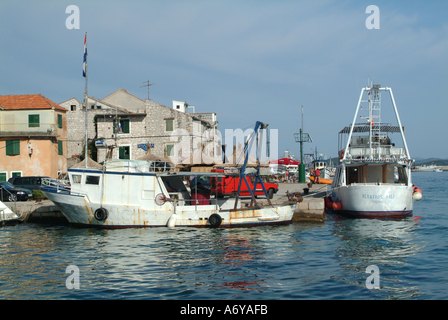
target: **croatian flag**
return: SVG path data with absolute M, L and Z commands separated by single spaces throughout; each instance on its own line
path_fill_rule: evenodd
M 83 77 L 86 77 L 87 67 L 87 47 L 86 42 L 87 34 L 85 35 L 84 46 L 84 50 L 83 67 Z

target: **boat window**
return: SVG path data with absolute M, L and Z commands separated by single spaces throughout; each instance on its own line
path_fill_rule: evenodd
M 86 176 L 86 184 L 88 184 L 99 185 L 100 176 Z
M 339 187 L 341 185 L 340 182 L 340 168 L 337 168 L 335 174 L 334 180 L 332 186 L 333 187 Z
M 168 192 L 176 192 L 187 191 L 187 190 L 183 181 L 180 176 L 174 176 L 170 177 L 162 177 L 165 187 L 166 188 Z
M 82 176 L 80 175 L 72 175 L 72 182 L 75 183 L 80 184 L 81 182 L 81 180 Z
M 358 183 L 358 168 L 356 167 L 352 167 L 354 168 L 348 168 L 348 184 L 357 183 Z
M 397 168 L 398 170 L 398 179 L 397 183 L 403 183 L 407 184 L 407 180 L 408 180 L 406 171 L 406 167 L 402 166 Z

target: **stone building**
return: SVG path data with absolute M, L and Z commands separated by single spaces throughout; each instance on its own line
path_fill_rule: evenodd
M 88 102 L 88 139 L 94 139 L 97 147 L 97 162 L 103 162 L 106 158 L 119 159 L 138 159 L 146 154 L 148 144 L 153 154 L 160 157 L 171 155 L 174 162 L 178 163 L 189 157 L 203 145 L 207 144 L 217 131 L 217 120 L 216 113 L 187 113 L 195 108 L 188 106 L 187 102 L 173 101 L 173 109 L 149 100 L 141 100 L 123 89 L 119 89 L 102 100 L 89 97 Z M 68 136 L 68 144 L 69 156 L 78 155 L 83 152 L 85 136 L 85 113 L 81 102 L 76 99 L 71 99 L 59 104 L 67 109 Z M 210 156 L 220 157 L 219 148 L 209 148 L 208 152 Z

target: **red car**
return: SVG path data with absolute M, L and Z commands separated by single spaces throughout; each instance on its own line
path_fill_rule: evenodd
M 235 197 L 237 193 L 240 178 L 237 176 L 224 176 L 226 177 L 211 178 L 211 194 L 216 194 L 216 192 L 218 196 L 228 196 Z M 264 183 L 265 188 L 268 194 L 269 199 L 273 198 L 274 194 L 278 192 L 278 185 L 271 183 Z M 250 196 L 246 183 L 242 180 L 241 185 L 240 196 Z M 263 196 L 265 195 L 262 187 L 260 183 L 257 183 L 257 188 L 255 192 L 255 196 Z M 249 176 L 247 179 L 251 190 L 253 190 L 254 185 Z M 213 169 L 212 172 L 220 172 L 224 173 L 224 169 Z

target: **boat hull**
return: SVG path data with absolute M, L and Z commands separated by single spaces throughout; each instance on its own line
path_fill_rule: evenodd
M 220 210 L 215 205 L 191 206 L 179 206 L 174 210 L 147 210 L 141 207 L 125 205 L 113 205 L 94 203 L 88 201 L 87 197 L 73 195 L 65 193 L 44 192 L 46 195 L 61 211 L 70 223 L 76 226 L 114 229 L 121 228 L 164 227 L 168 226 L 185 227 L 217 227 L 221 228 L 248 227 L 264 225 L 278 225 L 291 223 L 292 218 L 296 205 L 290 203 L 278 206 L 264 206 L 260 208 L 248 208 L 236 210 Z M 97 220 L 95 216 L 95 211 L 100 208 L 107 210 L 108 215 L 106 219 L 102 221 Z M 217 213 L 223 221 L 218 225 L 212 225 L 209 220 L 210 216 Z
M 332 185 L 333 181 L 332 179 L 324 178 L 320 178 L 320 180 L 319 184 L 323 184 Z M 310 181 L 312 181 L 314 184 L 315 177 L 309 177 Z
M 24 219 L 20 216 L 19 216 L 15 213 L 2 202 L 0 200 L 0 226 L 6 226 L 15 225 L 23 222 Z
M 332 197 L 333 201 L 340 204 L 341 208 L 335 212 L 352 217 L 369 218 L 399 218 L 411 215 L 413 210 L 412 187 L 387 185 L 351 185 L 334 188 L 332 192 Z

